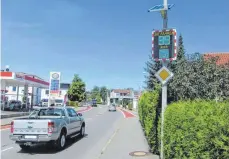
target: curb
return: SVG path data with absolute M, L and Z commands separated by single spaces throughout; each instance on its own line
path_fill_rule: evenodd
M 1 127 L 10 126 L 12 124 L 10 123 L 8 124 L 1 125 Z
M 25 113 L 20 113 L 16 114 L 18 113 L 13 114 L 1 115 L 1 119 L 10 118 L 15 117 L 26 116 L 30 114 L 29 112 L 23 112 Z
M 76 111 L 80 113 L 83 113 L 91 110 L 93 108 L 91 106 L 87 106 L 85 109 L 77 110 Z

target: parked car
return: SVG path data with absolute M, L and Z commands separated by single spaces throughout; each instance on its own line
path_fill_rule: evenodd
M 108 106 L 108 111 L 116 111 L 116 105 L 114 104 L 110 104 L 112 105 Z
M 85 133 L 85 122 L 83 117 L 81 113 L 76 112 L 73 107 L 57 107 L 53 106 L 55 107 L 39 108 L 32 112 L 29 117 L 25 118 L 14 119 L 11 123 L 11 130 L 10 139 L 16 142 L 23 149 L 28 150 L 32 145 L 43 144 L 49 144 L 59 150 L 65 149 L 66 143 L 66 138 L 73 138 L 79 135 L 83 137 Z
M 2 101 L 1 99 L 0 103 L 1 101 L 1 110 L 3 110 L 5 106 L 5 104 L 6 106 L 8 102 L 6 101 Z
M 10 110 L 11 111 L 16 110 L 20 110 L 22 105 L 22 102 L 20 101 L 14 100 L 10 100 L 9 102 L 5 104 L 4 109 L 5 110 Z

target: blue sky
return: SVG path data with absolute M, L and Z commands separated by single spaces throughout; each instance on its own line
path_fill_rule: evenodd
M 137 88 L 142 85 L 144 80 L 143 69 L 150 53 L 151 47 L 151 30 L 162 28 L 162 21 L 159 13 L 148 13 L 147 10 L 151 7 L 157 4 L 161 4 L 162 0 L 88 0 L 2 0 L 2 66 L 9 65 L 12 71 L 17 71 L 35 74 L 43 78 L 48 80 L 50 71 L 60 71 L 62 74 L 62 82 L 71 82 L 73 75 L 78 74 L 86 83 L 87 89 L 91 89 L 95 85 L 101 86 L 104 85 L 110 88 L 126 88 L 128 87 Z M 223 0 L 213 1 L 205 0 L 186 0 L 182 1 L 174 0 L 168 0 L 169 4 L 174 3 L 175 5 L 169 13 L 169 18 L 168 27 L 177 29 L 178 34 L 182 33 L 186 50 L 188 53 L 199 52 L 229 52 L 229 29 L 228 12 L 229 0 Z

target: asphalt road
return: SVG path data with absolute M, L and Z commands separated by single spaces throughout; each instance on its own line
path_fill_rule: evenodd
M 66 149 L 57 153 L 55 150 L 46 149 L 48 147 L 44 146 L 35 147 L 28 152 L 23 152 L 18 145 L 14 144 L 14 142 L 9 139 L 9 135 L 10 131 L 9 129 L 5 130 L 1 130 L 1 158 L 4 159 L 14 158 L 21 159 L 51 159 L 49 158 L 61 159 L 69 157 L 76 159 L 97 159 L 101 154 L 101 152 L 111 136 L 117 129 L 121 122 L 123 118 L 123 114 L 119 112 L 108 112 L 106 106 L 100 106 L 102 107 L 97 107 L 87 112 L 83 113 L 86 123 L 86 133 L 85 137 L 74 142 L 70 140 L 68 141 Z

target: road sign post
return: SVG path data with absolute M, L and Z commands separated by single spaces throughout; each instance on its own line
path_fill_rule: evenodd
M 164 149 L 163 144 L 164 130 L 164 113 L 167 106 L 167 82 L 173 77 L 173 73 L 168 70 L 167 66 L 170 61 L 176 60 L 177 53 L 176 52 L 176 30 L 174 29 L 168 29 L 168 18 L 167 11 L 172 8 L 175 4 L 169 4 L 168 5 L 167 0 L 163 0 L 163 5 L 157 5 L 153 7 L 148 10 L 150 12 L 156 11 L 160 11 L 163 19 L 163 30 L 161 31 L 153 31 L 152 36 L 152 56 L 155 61 L 161 61 L 163 66 L 155 75 L 161 82 L 162 84 L 162 110 L 161 115 L 162 119 L 161 124 L 161 148 L 160 159 L 164 159 L 164 153 L 163 149 Z

